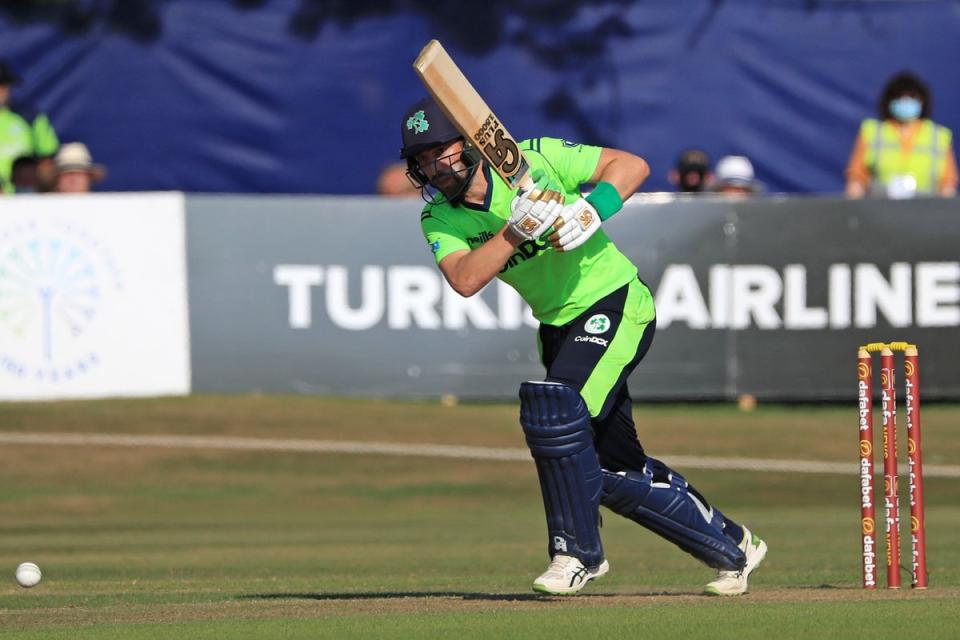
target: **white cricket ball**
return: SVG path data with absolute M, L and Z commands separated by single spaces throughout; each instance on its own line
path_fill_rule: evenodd
M 40 569 L 35 563 L 29 562 L 23 562 L 17 568 L 15 574 L 16 580 L 21 587 L 28 588 L 35 586 L 41 581 L 42 575 Z

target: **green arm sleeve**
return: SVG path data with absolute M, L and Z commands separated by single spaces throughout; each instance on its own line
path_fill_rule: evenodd
M 594 189 L 585 199 L 592 205 L 593 205 L 602 221 L 606 221 L 616 213 L 622 209 L 623 203 L 615 187 L 610 183 L 601 181 L 597 183 Z

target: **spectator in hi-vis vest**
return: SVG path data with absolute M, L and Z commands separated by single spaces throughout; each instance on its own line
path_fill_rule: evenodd
M 13 193 L 15 188 L 12 182 L 12 167 L 16 159 L 25 156 L 33 156 L 40 162 L 52 157 L 59 149 L 59 142 L 56 134 L 46 115 L 21 106 L 13 107 L 9 106 L 12 87 L 21 81 L 20 76 L 13 71 L 5 61 L 0 60 L 0 192 Z
M 928 87 L 912 73 L 902 72 L 891 78 L 884 89 L 879 102 L 879 119 L 868 118 L 862 122 L 846 171 L 846 194 L 850 197 L 862 197 L 868 194 L 897 198 L 908 198 L 916 196 L 952 196 L 956 194 L 958 179 L 956 160 L 952 144 L 952 131 L 930 120 L 931 100 Z

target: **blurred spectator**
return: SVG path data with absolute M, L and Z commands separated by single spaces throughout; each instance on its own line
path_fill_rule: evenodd
M 397 162 L 391 164 L 384 168 L 378 178 L 377 185 L 377 193 L 384 196 L 399 197 L 420 196 L 421 192 L 409 179 L 407 175 L 408 168 L 406 162 Z
M 763 191 L 763 185 L 755 179 L 754 167 L 746 156 L 730 155 L 722 158 L 717 163 L 715 171 L 715 178 L 711 185 L 711 190 L 720 193 L 729 197 L 744 198 Z
M 36 169 L 36 177 L 37 181 L 36 188 L 38 193 L 49 193 L 55 191 L 56 181 L 56 173 L 55 160 L 53 156 L 48 157 L 44 156 L 36 159 L 37 164 Z
M 958 178 L 956 160 L 952 145 L 952 132 L 947 128 L 932 121 L 930 92 L 925 84 L 912 73 L 902 72 L 891 78 L 883 89 L 878 106 L 879 119 L 866 119 L 862 123 L 846 169 L 846 194 L 850 197 L 864 197 L 868 192 L 893 198 L 908 198 L 917 195 L 931 195 L 952 196 L 956 194 Z
M 11 182 L 16 193 L 33 193 L 37 192 L 38 174 L 37 176 L 38 164 L 36 158 L 31 155 L 18 157 L 12 164 L 11 173 Z
M 674 168 L 670 171 L 669 180 L 679 192 L 692 193 L 705 192 L 712 177 L 709 166 L 709 157 L 704 151 L 697 149 L 688 149 L 680 155 Z
M 0 60 L 0 188 L 11 194 L 15 189 L 11 179 L 13 161 L 20 157 L 34 155 L 37 159 L 48 158 L 55 154 L 59 146 L 58 138 L 46 115 L 38 114 L 21 107 L 16 109 L 10 106 L 10 96 L 12 87 L 20 82 L 21 78 L 14 72 L 5 61 Z
M 55 158 L 56 192 L 61 193 L 86 193 L 91 191 L 92 185 L 102 180 L 106 174 L 106 169 L 103 165 L 93 164 L 90 152 L 84 143 L 75 142 L 63 145 Z

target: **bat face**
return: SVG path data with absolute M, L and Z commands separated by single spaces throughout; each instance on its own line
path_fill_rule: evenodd
M 488 162 L 505 181 L 512 186 L 517 186 L 518 174 L 521 180 L 526 174 L 526 163 L 516 142 L 494 114 L 490 112 L 479 127 L 474 130 L 470 139 Z
M 423 49 L 414 63 L 414 67 L 428 91 L 444 113 L 464 136 L 479 152 L 494 171 L 512 188 L 520 187 L 526 189 L 532 186 L 527 163 L 517 143 L 469 82 L 438 41 L 433 39 Z

